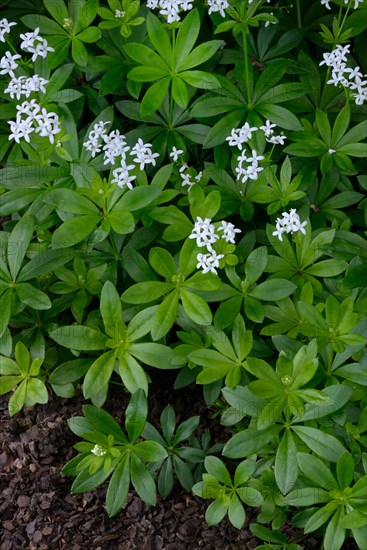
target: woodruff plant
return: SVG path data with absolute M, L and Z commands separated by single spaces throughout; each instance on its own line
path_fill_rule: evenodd
M 367 513 L 364 490 L 367 467 L 365 424 L 366 412 L 366 239 L 366 65 L 363 48 L 367 26 L 367 0 L 306 1 L 222 0 L 179 2 L 122 0 L 30 1 L 14 8 L 8 2 L 0 21 L 1 116 L 0 121 L 0 382 L 2 394 L 9 393 L 9 414 L 48 400 L 49 391 L 70 398 L 81 388 L 86 401 L 82 416 L 70 419 L 70 427 L 83 441 L 75 445 L 79 454 L 64 467 L 64 473 L 75 477 L 72 492 L 91 491 L 110 477 L 105 505 L 110 516 L 119 513 L 131 486 L 148 505 L 156 504 L 156 483 L 163 498 L 170 494 L 176 477 L 186 491 L 211 500 L 205 517 L 213 525 L 227 515 L 234 526 L 243 529 L 247 505 L 259 509 L 252 533 L 267 544 L 258 547 L 300 550 L 303 535 L 288 541 L 281 529 L 286 520 L 322 539 L 323 550 L 338 550 L 350 535 L 363 550 L 367 539 Z M 162 435 L 149 421 L 148 397 L 157 369 L 176 370 L 175 388 L 193 387 L 229 432 L 210 445 L 197 414 L 176 425 L 174 407 L 160 402 Z M 113 383 L 132 395 L 125 416 L 125 432 L 104 409 Z

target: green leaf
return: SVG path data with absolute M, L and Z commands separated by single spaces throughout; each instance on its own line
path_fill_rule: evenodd
M 164 460 L 168 456 L 167 452 L 162 445 L 155 441 L 143 441 L 135 444 L 134 447 L 135 452 L 144 460 L 148 462 L 156 462 Z
M 108 384 L 116 362 L 116 350 L 110 350 L 96 359 L 85 375 L 83 386 L 83 391 L 84 397 L 88 399 L 95 395 Z
M 233 484 L 229 473 L 223 462 L 218 458 L 214 456 L 207 456 L 205 459 L 205 467 L 207 472 L 213 476 L 219 481 L 223 484 L 229 487 L 233 487 Z
M 175 429 L 176 421 L 176 417 L 174 409 L 171 405 L 167 405 L 163 410 L 160 417 L 160 422 L 163 434 L 167 442 L 171 441 Z
M 186 289 L 181 287 L 179 292 L 183 307 L 188 316 L 195 322 L 200 325 L 209 325 L 212 320 L 212 315 L 211 310 L 205 300 L 198 295 Z
M 70 247 L 80 242 L 89 235 L 94 230 L 101 220 L 100 216 L 94 215 L 83 215 L 67 220 L 53 232 L 52 243 L 55 247 L 62 248 Z
M 158 479 L 158 489 L 161 496 L 165 498 L 170 494 L 173 488 L 174 482 L 172 463 L 170 459 L 165 460 L 160 471 Z
M 297 288 L 295 284 L 285 279 L 271 279 L 259 284 L 259 285 L 252 290 L 248 292 L 249 296 L 262 300 L 272 301 L 276 301 L 286 297 L 293 293 Z
M 32 285 L 28 283 L 18 283 L 15 287 L 16 292 L 21 302 L 25 304 L 33 309 L 39 310 L 43 310 L 50 309 L 52 305 L 50 300 L 48 296 L 43 292 L 39 290 Z
M 104 482 L 111 474 L 114 468 L 113 465 L 106 471 L 102 468 L 95 473 L 91 475 L 87 469 L 82 471 L 78 474 L 71 487 L 71 494 L 89 492 L 93 490 Z
M 211 89 L 215 89 L 220 87 L 220 83 L 218 79 L 212 74 L 207 72 L 196 70 L 192 70 L 188 71 L 180 72 L 180 77 L 188 84 L 196 88 L 204 89 L 206 90 Z
M 228 512 L 228 517 L 233 526 L 238 529 L 242 528 L 245 522 L 246 516 L 245 510 L 244 510 L 243 506 L 236 495 L 233 495 L 230 501 Z
M 149 67 L 155 67 L 163 71 L 167 74 L 169 73 L 169 68 L 168 66 L 159 55 L 150 48 L 142 44 L 136 43 L 128 43 L 123 46 L 123 50 L 127 53 L 127 55 L 140 64 Z
M 116 515 L 122 507 L 126 499 L 128 493 L 130 482 L 130 463 L 129 456 L 127 453 L 122 459 L 116 468 L 110 480 L 106 496 L 106 509 L 109 517 Z
M 262 505 L 264 500 L 260 492 L 256 489 L 252 487 L 246 487 L 241 487 L 237 489 L 237 493 L 243 502 L 252 507 L 258 507 Z
M 123 338 L 126 330 L 126 327 L 122 319 L 122 309 L 119 295 L 114 285 L 110 281 L 106 281 L 102 289 L 100 303 L 100 309 L 106 333 L 112 338 L 118 342 Z
M 71 50 L 73 59 L 76 63 L 82 67 L 86 67 L 88 60 L 88 52 L 82 41 L 77 38 L 73 38 L 72 42 L 72 46 Z
M 78 350 L 82 351 L 83 350 L 87 351 L 92 350 L 105 350 L 107 337 L 99 331 L 85 326 L 71 325 L 58 328 L 49 333 L 50 337 L 59 344 L 70 349 Z
M 336 488 L 337 484 L 335 480 L 328 467 L 318 458 L 310 454 L 303 453 L 299 452 L 297 456 L 298 463 L 300 468 L 306 477 L 307 477 L 314 483 L 318 486 L 326 490 L 330 491 Z
M 149 38 L 151 42 L 161 57 L 167 63 L 168 67 L 173 68 L 173 52 L 169 38 L 167 33 L 164 27 L 157 17 L 150 12 L 149 11 L 147 19 L 147 29 Z
M 172 282 L 172 277 L 176 274 L 177 268 L 175 262 L 170 253 L 166 250 L 159 247 L 155 247 L 150 250 L 149 257 L 149 262 L 155 271 L 160 275 Z
M 301 131 L 303 129 L 298 119 L 292 112 L 285 108 L 274 104 L 265 102 L 257 105 L 256 110 L 265 118 L 276 124 L 282 128 L 289 130 L 297 131 Z
M 173 445 L 177 445 L 190 437 L 193 433 L 198 427 L 200 419 L 200 416 L 193 416 L 181 423 L 178 427 L 173 441 Z
M 250 429 L 244 430 L 234 435 L 225 445 L 223 451 L 223 455 L 232 458 L 242 458 L 255 453 L 262 448 L 278 434 L 281 429 L 281 426 L 271 426 L 271 427 L 261 430 Z
M 180 65 L 177 65 L 177 71 L 185 71 L 194 67 L 198 65 L 202 64 L 212 57 L 222 44 L 222 40 L 213 40 L 204 43 L 195 48 L 184 60 Z
M 9 400 L 8 407 L 9 412 L 10 416 L 13 416 L 19 412 L 22 408 L 25 402 L 27 391 L 27 380 L 23 380 L 18 387 L 11 396 Z
M 148 411 L 148 405 L 146 395 L 142 389 L 138 389 L 131 397 L 130 401 L 125 413 L 125 425 L 129 438 L 130 442 L 134 443 L 141 434 L 144 428 L 146 422 Z
M 348 128 L 350 120 L 350 106 L 348 101 L 338 115 L 334 123 L 332 131 L 331 145 L 332 147 L 337 146 L 340 141 L 346 132 Z
M 9 236 L 7 250 L 7 255 L 10 271 L 13 281 L 15 281 L 19 272 L 30 242 L 32 238 L 34 229 L 34 218 L 31 216 L 23 216 L 19 222 L 18 222 Z
M 70 189 L 62 189 L 58 188 L 50 191 L 44 199 L 47 204 L 53 205 L 61 211 L 81 215 L 89 215 L 98 214 L 99 208 L 86 197 L 77 192 Z
M 168 346 L 162 344 L 154 343 L 139 343 L 133 344 L 129 347 L 129 352 L 142 362 L 154 367 L 167 370 L 172 368 L 172 363 L 174 355 L 173 350 Z
M 181 108 L 186 109 L 189 102 L 189 98 L 188 89 L 184 81 L 177 75 L 172 80 L 172 95 L 174 100 Z M 180 128 L 183 129 L 184 127 Z
M 157 110 L 162 104 L 168 91 L 169 86 L 172 78 L 168 76 L 161 79 L 151 86 L 146 93 L 141 103 L 140 112 L 142 118 L 148 117 L 150 115 L 156 112 Z
M 345 453 L 341 455 L 337 463 L 337 477 L 340 489 L 343 490 L 351 485 L 353 480 L 355 467 L 354 466 L 354 462 L 352 456 L 349 452 L 345 452 Z
M 12 304 L 13 300 L 13 296 L 12 289 L 8 288 L 3 294 L 0 298 L 0 336 L 1 338 L 7 329 L 11 314 Z
M 147 395 L 148 391 L 148 384 L 147 377 L 144 370 L 138 362 L 129 353 L 125 351 L 124 354 L 119 354 L 118 361 L 118 370 L 123 383 L 131 394 L 140 388 L 144 390 Z
M 89 425 L 91 426 L 97 431 L 104 434 L 113 435 L 115 442 L 122 443 L 122 444 L 127 443 L 127 440 L 119 425 L 109 413 L 98 407 L 91 405 L 83 405 L 83 412 L 86 418 L 80 417 L 75 417 L 68 421 L 70 428 L 79 436 L 83 437 L 83 431 L 90 431 Z M 86 430 L 75 430 L 75 426 L 72 426 L 71 421 L 77 419 L 82 420 L 81 424 L 79 421 L 79 427 L 85 425 Z
M 238 486 L 239 485 L 243 485 L 250 479 L 254 472 L 256 467 L 256 462 L 252 460 L 245 460 L 240 463 L 237 467 L 235 471 L 234 480 L 234 485 Z
M 210 526 L 218 524 L 222 520 L 226 514 L 229 506 L 229 502 L 223 502 L 219 500 L 215 500 L 215 501 L 211 503 L 206 511 L 205 515 L 205 519 L 208 525 Z
M 309 448 L 321 457 L 332 462 L 337 462 L 339 458 L 346 450 L 340 442 L 335 437 L 315 428 L 304 426 L 297 426 L 293 425 L 292 429 Z
M 345 539 L 345 529 L 340 524 L 341 520 L 344 516 L 343 508 L 339 507 L 336 511 L 331 519 L 327 525 L 323 542 L 324 550 L 341 550 L 342 546 Z
M 261 275 L 264 271 L 267 263 L 267 250 L 265 246 L 256 249 L 251 252 L 248 257 L 245 264 L 245 268 L 246 282 L 250 285 L 256 282 Z
M 275 460 L 275 467 L 274 471 L 277 484 L 283 494 L 287 494 L 293 487 L 297 480 L 298 476 L 297 453 L 297 448 L 292 435 L 289 429 L 286 429 L 277 450 Z
M 174 68 L 180 67 L 181 63 L 186 59 L 193 47 L 197 39 L 200 28 L 200 19 L 199 14 L 196 8 L 194 8 L 186 16 L 181 25 L 177 34 L 174 52 Z
M 22 381 L 24 377 L 19 375 L 17 376 L 13 375 L 15 376 L 2 376 L 0 380 L 0 395 L 3 395 L 9 392 L 18 385 L 18 383 Z
M 31 378 L 28 380 L 27 391 L 27 395 L 30 399 L 36 403 L 44 404 L 48 402 L 48 394 L 47 389 L 44 383 L 40 380 L 36 378 Z
M 153 301 L 161 297 L 166 294 L 174 288 L 173 284 L 169 283 L 154 281 L 146 281 L 138 283 L 131 286 L 122 294 L 121 298 L 123 302 L 135 304 L 141 304 Z
M 151 506 L 155 506 L 156 502 L 156 487 L 153 479 L 150 473 L 147 468 L 142 461 L 134 451 L 131 455 L 130 462 L 131 481 L 137 493 L 142 500 L 147 504 Z
M 77 36 L 77 38 L 83 42 L 88 43 L 94 43 L 98 41 L 101 36 L 101 30 L 96 27 L 89 27 L 80 32 Z
M 286 503 L 292 506 L 311 506 L 315 504 L 329 502 L 330 498 L 329 492 L 317 487 L 304 487 L 291 491 L 285 498 Z
M 344 271 L 345 271 L 349 264 L 346 261 L 333 259 L 328 259 L 319 262 L 311 266 L 304 270 L 304 273 L 315 276 L 324 277 L 332 277 L 338 275 Z
M 176 287 L 169 295 L 165 297 L 163 301 L 158 307 L 155 313 L 152 321 L 151 332 L 153 340 L 158 340 L 166 335 L 172 327 L 176 319 L 178 314 L 179 298 L 179 292 Z
M 259 539 L 271 543 L 279 544 L 283 544 L 287 542 L 287 536 L 284 534 L 277 531 L 272 530 L 268 529 L 264 526 L 256 523 L 251 523 L 249 527 L 251 532 Z

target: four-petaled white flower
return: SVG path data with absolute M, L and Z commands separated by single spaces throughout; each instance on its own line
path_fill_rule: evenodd
M 0 42 L 6 43 L 5 42 L 5 34 L 11 33 L 9 32 L 11 31 L 10 27 L 16 25 L 16 23 L 14 22 L 10 22 L 5 18 L 4 18 L 0 20 Z
M 289 213 L 285 212 L 282 213 L 282 218 L 276 218 L 276 230 L 271 234 L 278 237 L 281 242 L 283 240 L 281 236 L 285 233 L 292 233 L 300 231 L 302 234 L 306 234 L 306 230 L 303 228 L 307 225 L 307 221 L 301 222 L 299 216 L 296 211 L 296 209 L 291 209 Z
M 184 152 L 183 150 L 179 149 L 177 149 L 174 145 L 171 152 L 169 155 L 172 158 L 173 162 L 177 162 L 178 160 L 179 155 L 183 154 Z

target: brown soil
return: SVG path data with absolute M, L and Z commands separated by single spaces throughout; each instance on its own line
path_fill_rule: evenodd
M 156 507 L 148 508 L 132 491 L 120 513 L 109 520 L 104 507 L 106 485 L 91 493 L 80 495 L 69 495 L 72 479 L 61 476 L 60 469 L 76 453 L 71 446 L 78 440 L 70 431 L 66 422 L 69 417 L 81 414 L 82 396 L 66 400 L 50 395 L 50 402 L 46 405 L 22 410 L 17 416 L 10 418 L 7 411 L 7 396 L 1 396 L 0 402 L 0 550 L 131 550 L 135 549 L 148 550 L 251 550 L 261 544 L 247 528 L 249 523 L 256 520 L 256 513 L 249 509 L 246 526 L 238 531 L 226 520 L 214 527 L 207 527 L 204 516 L 208 502 L 186 493 L 178 485 L 168 499 L 159 498 Z M 210 420 L 205 404 L 188 391 L 173 393 L 174 401 L 173 405 L 180 421 L 194 414 L 201 414 L 204 425 L 210 426 L 214 439 L 225 441 L 228 437 L 217 421 Z M 107 408 L 118 421 L 122 420 L 128 397 L 115 390 Z M 165 403 L 162 399 L 162 394 L 150 396 L 150 421 L 155 423 Z M 307 550 L 322 548 L 319 540 L 309 537 L 298 542 Z M 348 541 L 342 548 L 352 550 L 358 547 L 353 543 Z M 294 529 L 288 528 L 289 534 L 295 534 Z

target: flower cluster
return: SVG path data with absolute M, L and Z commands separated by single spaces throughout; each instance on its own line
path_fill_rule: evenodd
M 0 20 L 0 42 L 6 43 L 5 42 L 5 34 L 11 33 L 10 32 L 10 27 L 16 25 L 16 23 L 14 22 L 10 22 L 5 18 L 4 18 Z
M 101 457 L 101 456 L 105 456 L 107 453 L 105 448 L 98 444 L 95 444 L 95 445 L 91 451 L 94 455 Z
M 234 244 L 235 242 L 235 234 L 241 232 L 241 230 L 236 228 L 231 222 L 221 221 L 221 225 L 218 227 L 211 223 L 211 219 L 207 218 L 203 219 L 198 216 L 193 229 L 189 237 L 191 239 L 196 239 L 196 245 L 200 248 L 206 248 L 207 253 L 197 253 L 197 269 L 202 269 L 203 274 L 210 272 L 217 274 L 217 269 L 219 266 L 219 260 L 223 258 L 225 254 L 218 254 L 213 245 L 220 239 L 224 239 L 226 242 Z
M 323 54 L 323 61 L 320 62 L 320 66 L 324 64 L 332 69 L 331 78 L 326 82 L 335 86 L 340 85 L 351 90 L 356 104 L 358 105 L 362 105 L 364 101 L 367 101 L 367 76 L 362 73 L 359 67 L 351 68 L 347 66 L 347 54 L 350 53 L 350 45 L 343 46 L 339 45 L 334 50 Z
M 292 233 L 296 232 L 301 231 L 301 233 L 306 234 L 304 227 L 307 225 L 307 221 L 301 222 L 299 216 L 296 211 L 296 209 L 291 209 L 289 213 L 285 212 L 282 213 L 283 218 L 276 218 L 276 230 L 271 234 L 278 237 L 281 242 L 282 240 L 282 233 Z
M 257 180 L 259 173 L 263 170 L 263 166 L 259 166 L 259 161 L 264 160 L 264 156 L 260 155 L 253 149 L 251 151 L 251 156 L 247 156 L 246 150 L 243 150 L 243 145 L 248 143 L 254 133 L 260 130 L 264 132 L 266 141 L 273 144 L 284 144 L 285 136 L 281 135 L 275 135 L 273 128 L 277 127 L 268 120 L 266 120 L 265 126 L 255 127 L 251 127 L 247 121 L 241 128 L 233 128 L 230 135 L 226 139 L 229 143 L 230 146 L 236 146 L 241 152 L 237 159 L 237 166 L 235 170 L 237 174 L 237 180 L 241 180 L 244 184 L 248 179 Z
M 36 74 L 31 77 L 27 77 L 23 75 L 18 77 L 13 77 L 10 81 L 7 88 L 3 92 L 8 93 L 13 100 L 15 96 L 19 100 L 23 94 L 27 99 L 31 94 L 33 92 L 39 92 L 46 93 L 46 89 L 45 87 L 49 81 L 40 76 Z
M 18 67 L 18 63 L 16 61 L 16 60 L 21 58 L 20 54 L 16 54 L 12 55 L 9 51 L 7 51 L 0 61 L 0 74 L 3 75 L 8 74 L 12 77 L 15 77 L 14 70 Z
M 224 10 L 228 8 L 229 4 L 227 0 L 208 0 L 208 5 L 209 9 L 208 12 L 209 14 L 217 12 L 219 12 L 222 17 L 225 17 L 225 12 Z
M 29 32 L 24 34 L 20 34 L 21 41 L 20 48 L 27 52 L 32 53 L 32 62 L 34 62 L 39 56 L 45 59 L 49 52 L 55 51 L 53 47 L 48 46 L 47 40 L 39 36 L 39 30 L 38 26 L 33 32 Z
M 325 5 L 326 8 L 330 10 L 331 9 L 330 5 L 330 1 L 332 0 L 321 0 L 321 5 Z M 357 9 L 360 3 L 363 3 L 364 0 L 354 0 L 354 9 Z M 344 4 L 349 4 L 347 3 L 351 0 L 344 0 Z
M 60 130 L 60 122 L 57 114 L 53 112 L 49 112 L 38 104 L 34 98 L 30 101 L 24 101 L 21 105 L 17 105 L 17 110 L 16 121 L 8 121 L 12 133 L 9 136 L 9 140 L 14 139 L 18 144 L 21 138 L 24 138 L 26 142 L 30 142 L 30 135 L 33 131 L 43 137 L 48 137 L 50 143 L 54 144 L 54 137 Z
M 144 170 L 146 164 L 151 164 L 155 166 L 158 153 L 153 153 L 151 149 L 152 145 L 149 143 L 144 143 L 140 137 L 133 148 L 127 145 L 125 136 L 120 134 L 119 130 L 113 130 L 108 134 L 105 126 L 112 123 L 109 121 L 100 121 L 93 126 L 88 135 L 88 140 L 82 144 L 90 152 L 93 158 L 103 150 L 104 156 L 104 164 L 111 164 L 112 166 L 116 164 L 116 159 L 120 158 L 120 166 L 116 168 L 112 171 L 113 178 L 110 183 L 116 183 L 120 188 L 127 187 L 132 190 L 132 182 L 136 179 L 136 175 L 130 175 L 130 172 L 136 168 L 136 165 L 139 165 L 140 170 Z M 127 153 L 132 157 L 132 161 L 136 164 L 127 164 Z
M 193 7 L 192 1 L 188 0 L 148 0 L 146 6 L 150 9 L 155 9 L 159 8 L 159 13 L 167 18 L 167 22 L 172 23 L 176 21 L 180 21 L 180 15 L 179 15 L 181 11 L 190 11 Z

